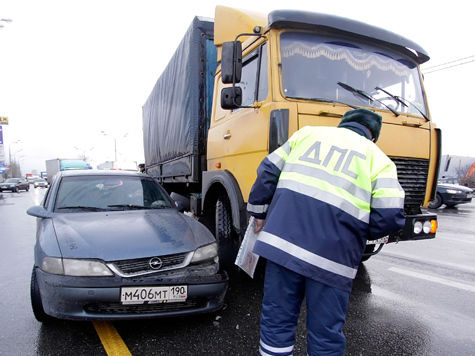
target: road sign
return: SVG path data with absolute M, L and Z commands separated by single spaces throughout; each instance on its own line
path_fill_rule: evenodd
M 4 117 L 0 116 L 0 125 L 8 125 L 8 117 Z
M 3 135 L 2 126 L 0 126 L 0 145 L 3 145 Z

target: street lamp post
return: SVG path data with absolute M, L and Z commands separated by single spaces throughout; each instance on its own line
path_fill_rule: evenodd
M 114 165 L 117 161 L 117 142 L 116 137 L 109 134 L 104 131 L 101 131 L 101 133 L 105 136 L 109 136 L 113 138 L 114 142 L 114 161 L 112 169 L 113 167 L 114 169 Z

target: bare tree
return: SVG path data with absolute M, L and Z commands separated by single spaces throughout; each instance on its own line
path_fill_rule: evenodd
M 469 164 L 459 168 L 456 171 L 459 183 L 463 185 L 471 188 L 475 188 L 475 174 L 472 170 L 472 168 L 475 164 L 475 162 L 471 165 Z

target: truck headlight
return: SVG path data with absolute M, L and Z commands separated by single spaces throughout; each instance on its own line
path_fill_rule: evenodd
M 430 233 L 432 229 L 432 225 L 431 221 L 427 220 L 423 223 L 423 231 L 425 234 L 429 234 Z
M 415 234 L 420 234 L 423 229 L 423 225 L 421 221 L 417 221 L 414 223 L 414 227 L 413 230 Z
M 66 259 L 50 257 L 44 257 L 42 264 L 42 270 L 46 272 L 54 274 L 58 274 L 70 276 L 114 276 L 111 270 L 103 263 L 98 261 L 77 259 Z
M 218 247 L 216 242 L 211 244 L 204 246 L 203 246 L 195 250 L 195 251 L 192 258 L 191 263 L 194 263 L 212 259 L 218 256 Z

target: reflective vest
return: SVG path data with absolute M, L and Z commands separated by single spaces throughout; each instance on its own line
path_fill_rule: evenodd
M 368 239 L 378 239 L 398 230 L 404 226 L 404 192 L 398 181 L 396 167 L 392 161 L 371 141 L 350 129 L 333 127 L 304 127 L 298 131 L 282 146 L 266 157 L 258 167 L 258 176 L 251 190 L 247 208 L 250 215 L 266 220 L 254 249 L 255 253 L 300 274 L 337 288 L 350 290 Z

